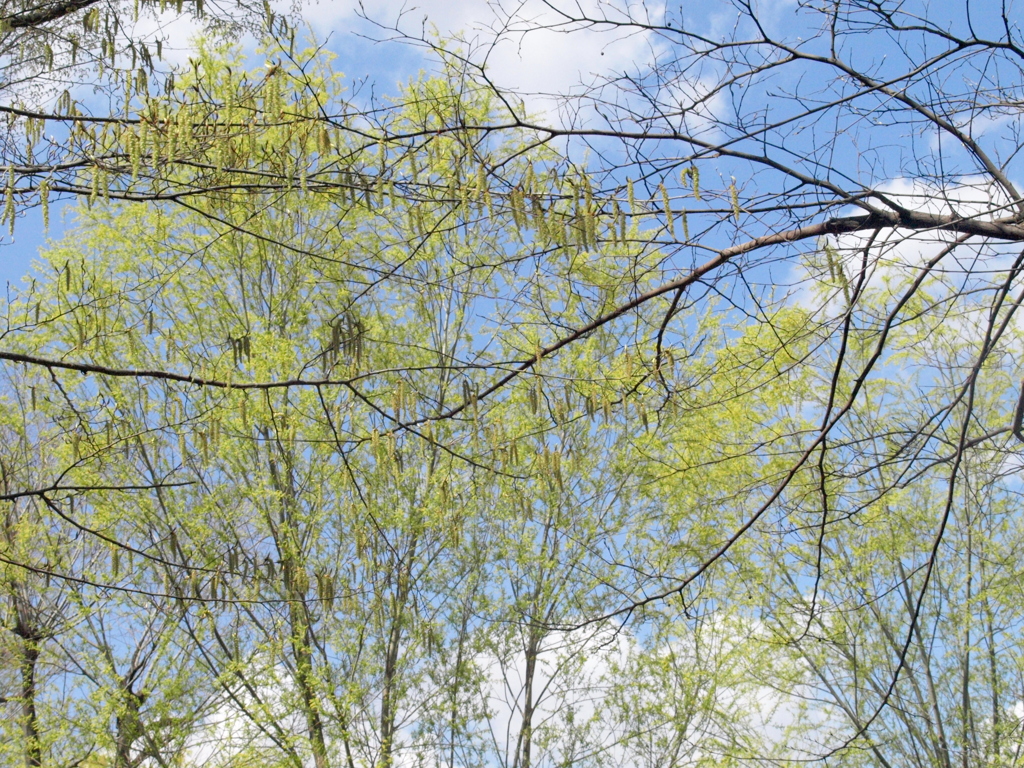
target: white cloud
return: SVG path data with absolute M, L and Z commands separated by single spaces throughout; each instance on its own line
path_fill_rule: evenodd
M 162 13 L 141 14 L 138 20 L 130 29 L 128 33 L 132 39 L 143 42 L 154 52 L 159 39 L 161 50 L 161 62 L 156 62 L 161 70 L 187 66 L 189 57 L 195 55 L 194 40 L 203 31 L 202 23 L 188 14 L 179 14 L 169 9 Z
M 565 19 L 547 3 L 531 0 L 518 3 L 510 12 L 503 12 L 500 5 L 470 0 L 430 0 L 414 6 L 400 0 L 384 0 L 366 5 L 366 12 L 379 26 L 375 27 L 362 18 L 359 0 L 310 5 L 309 19 L 317 36 L 353 32 L 384 40 L 397 37 L 392 29 L 399 29 L 411 38 L 437 39 L 469 56 L 474 63 L 486 66 L 486 76 L 499 88 L 524 100 L 528 114 L 563 123 L 579 118 L 578 110 L 567 108 L 566 97 L 586 93 L 605 78 L 635 71 L 654 60 L 657 46 L 650 34 L 612 27 L 587 29 L 565 24 Z M 584 0 L 564 7 L 600 18 L 608 5 L 600 0 Z M 381 57 L 387 57 L 386 49 L 381 49 Z
M 791 301 L 795 304 L 833 316 L 843 310 L 843 291 L 838 280 L 826 273 L 824 251 L 826 242 L 836 255 L 836 269 L 841 269 L 846 281 L 855 282 L 864 264 L 864 248 L 871 245 L 867 264 L 867 288 L 878 289 L 889 283 L 893 292 L 901 292 L 916 277 L 919 269 L 956 239 L 956 233 L 886 229 L 877 234 L 849 234 L 827 238 L 814 245 L 808 243 L 803 246 L 808 252 L 817 247 L 818 254 L 794 267 L 790 281 L 796 288 Z M 898 206 L 919 212 L 987 220 L 1006 215 L 1007 195 L 999 188 L 982 177 L 967 177 L 940 188 L 923 180 L 900 178 L 878 185 L 877 191 Z M 991 244 L 979 249 L 965 245 L 960 254 L 952 254 L 943 261 L 934 275 L 955 284 L 965 279 L 969 273 L 985 274 L 1005 268 L 1014 251 Z M 842 215 L 857 215 L 864 211 L 850 208 Z
M 468 56 L 476 64 L 485 65 L 487 76 L 496 87 L 523 100 L 530 116 L 563 125 L 594 117 L 593 104 L 584 108 L 575 100 L 612 78 L 639 72 L 656 61 L 661 43 L 650 33 L 614 26 L 595 26 L 570 23 L 556 9 L 560 4 L 565 12 L 621 21 L 605 0 L 582 0 L 570 3 L 549 3 L 538 0 L 524 0 L 504 11 L 501 4 L 466 0 L 426 0 L 414 6 L 403 0 L 377 0 L 370 4 L 355 0 L 299 0 L 297 8 L 318 40 L 330 39 L 330 47 L 344 54 L 357 34 L 364 45 L 367 39 L 382 41 L 372 48 L 372 61 L 362 60 L 368 68 L 378 72 L 390 70 L 392 81 L 378 85 L 379 92 L 392 93 L 396 82 L 406 81 L 435 63 L 426 47 L 415 47 L 415 39 L 439 42 Z M 202 22 L 169 9 L 164 12 L 143 12 L 127 34 L 155 49 L 157 40 L 161 40 L 163 70 L 187 67 L 189 58 L 195 55 L 195 39 L 204 31 Z M 270 7 L 282 15 L 293 9 L 293 0 L 274 0 Z M 256 42 L 251 35 L 237 40 L 248 54 L 255 49 Z M 677 101 L 688 102 L 687 93 L 679 92 Z M 662 10 L 653 6 L 650 15 L 656 19 Z
M 754 679 L 767 667 L 761 655 L 775 652 L 751 621 L 738 617 L 723 621 L 707 616 L 697 634 L 680 626 L 669 639 L 642 641 L 626 630 L 607 627 L 584 631 L 549 634 L 543 643 L 533 682 L 534 720 L 534 760 L 539 764 L 571 762 L 582 753 L 601 756 L 599 762 L 609 766 L 656 765 L 658 755 L 650 751 L 659 740 L 673 741 L 692 758 L 707 754 L 712 741 L 732 730 L 781 739 L 794 716 L 779 692 Z M 521 636 L 511 634 L 503 651 L 478 654 L 473 662 L 480 672 L 478 696 L 486 704 L 487 718 L 469 728 L 488 742 L 480 755 L 485 765 L 509 765 L 513 760 L 522 724 L 526 671 Z M 271 759 L 279 748 L 227 698 L 192 739 L 189 760 L 202 765 L 226 764 L 242 752 Z M 273 718 L 284 734 L 300 736 L 305 729 L 296 709 L 295 690 L 289 672 L 279 664 L 253 676 L 259 702 L 250 694 L 239 692 L 239 701 L 264 717 Z M 417 718 L 422 701 L 438 693 L 425 678 L 427 688 L 407 690 L 409 701 L 401 705 L 394 763 L 401 768 L 415 767 L 438 745 L 437 721 L 422 722 Z M 368 745 L 374 743 L 377 711 L 363 711 L 364 721 L 348 724 L 360 732 Z M 331 753 L 340 752 L 340 744 L 330 744 Z

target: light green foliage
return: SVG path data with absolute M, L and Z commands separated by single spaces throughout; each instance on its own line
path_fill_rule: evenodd
M 439 79 L 411 84 L 386 132 L 424 137 L 405 144 L 367 140 L 360 126 L 321 116 L 340 109 L 343 87 L 325 58 L 302 53 L 303 64 L 253 72 L 206 49 L 170 97 L 146 101 L 139 120 L 96 139 L 125 149 L 128 183 L 203 190 L 180 205 L 137 206 L 115 201 L 125 190 L 95 168 L 82 171 L 93 190 L 69 236 L 49 249 L 33 283 L 6 307 L 6 349 L 126 372 L 96 377 L 54 368 L 12 373 L 10 394 L 9 489 L 34 489 L 4 546 L 10 590 L 30 579 L 33 605 L 55 602 L 61 621 L 41 642 L 43 668 L 62 671 L 39 678 L 35 697 L 44 763 L 249 765 L 386 766 L 421 760 L 456 765 L 615 761 L 656 728 L 671 734 L 687 759 L 715 762 L 681 721 L 697 715 L 735 752 L 754 749 L 741 717 L 752 706 L 739 677 L 729 705 L 713 704 L 702 687 L 734 658 L 713 654 L 671 684 L 695 699 L 689 706 L 633 714 L 616 703 L 639 668 L 658 664 L 665 646 L 632 641 L 613 653 L 606 623 L 574 628 L 644 590 L 664 588 L 663 566 L 718 539 L 711 502 L 675 479 L 679 449 L 689 443 L 687 461 L 706 462 L 714 446 L 699 437 L 706 419 L 731 419 L 701 355 L 629 339 L 651 331 L 630 318 L 595 331 L 566 354 L 549 360 L 542 351 L 562 332 L 658 279 L 662 255 L 602 232 L 614 201 L 598 197 L 594 181 L 550 152 L 532 152 L 497 171 L 492 159 L 514 149 L 446 126 L 484 120 L 490 107 Z M 689 636 L 679 608 L 660 608 L 629 632 Z M 516 381 L 495 394 L 484 389 L 512 361 L 528 363 Z M 11 732 L 10 762 L 25 754 L 25 741 Z M 685 398 L 702 404 L 699 417 L 680 406 Z M 173 171 L 145 179 L 156 161 Z
M 208 45 L 163 96 L 136 78 L 128 119 L 99 128 L 74 123 L 72 148 L 90 158 L 67 173 L 83 200 L 70 233 L 47 249 L 33 278 L 3 306 L 4 380 L 0 393 L 3 528 L 0 533 L 4 652 L 0 764 L 283 766 L 664 766 L 775 765 L 816 755 L 840 733 L 842 759 L 878 765 L 953 764 L 971 749 L 987 765 L 1014 764 L 1019 572 L 1016 459 L 979 445 L 1005 421 L 1010 378 L 999 355 L 1017 349 L 1012 325 L 976 372 L 965 349 L 986 325 L 982 299 L 939 319 L 959 291 L 956 275 L 915 282 L 918 272 L 831 239 L 803 260 L 810 297 L 737 296 L 722 279 L 713 292 L 697 279 L 636 306 L 635 299 L 686 272 L 656 238 L 691 239 L 684 204 L 727 197 L 700 187 L 698 166 L 687 160 L 673 198 L 663 181 L 597 178 L 524 131 L 481 131 L 499 107 L 453 71 L 409 84 L 391 109 L 356 117 L 325 54 L 267 45 L 268 66 L 251 69 L 232 50 Z M 725 216 L 744 226 L 757 215 L 734 180 Z M 6 221 L 13 221 L 16 194 L 9 174 Z M 949 394 L 937 417 L 928 396 Z M 950 531 L 936 549 L 936 519 Z

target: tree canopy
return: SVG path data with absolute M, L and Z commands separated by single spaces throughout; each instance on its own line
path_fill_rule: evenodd
M 265 5 L 12 3 L 4 10 L 5 226 L 47 225 L 52 205 L 75 217 L 0 307 L 0 587 L 3 597 L 0 762 L 33 766 L 454 766 L 826 764 L 982 766 L 1022 764 L 1020 451 L 1024 396 L 1018 384 L 1024 200 L 1018 190 L 1024 44 L 1013 7 L 843 1 L 825 5 L 728 3 L 693 13 L 634 3 L 495 5 L 493 35 L 439 39 L 378 19 L 379 36 L 425 47 L 436 67 L 381 99 L 349 91 L 328 50 Z M 487 63 L 507 44 L 537 39 L 642 40 L 651 58 L 558 95 L 557 112 L 505 87 Z M 187 63 L 168 71 L 127 21 L 162 11 L 194 15 L 208 25 Z M 225 39 L 248 28 L 262 40 L 248 53 Z

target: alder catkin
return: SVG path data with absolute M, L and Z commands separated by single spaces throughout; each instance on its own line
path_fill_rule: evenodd
M 13 235 L 15 214 L 14 199 L 14 188 L 15 174 L 13 165 L 8 166 L 8 171 L 5 192 L 5 203 L 3 217 L 8 223 L 10 234 Z
M 666 225 L 671 236 L 675 239 L 674 219 L 669 196 L 666 188 L 664 184 L 660 184 L 660 189 L 662 197 L 663 207 L 666 220 Z
M 99 192 L 99 172 L 96 164 L 89 167 L 91 171 L 89 198 L 88 196 L 87 201 L 90 207 L 97 200 Z
M 48 231 L 49 227 L 49 200 L 50 182 L 47 178 L 40 183 L 39 192 L 41 209 L 44 231 Z
M 486 171 L 483 165 L 481 164 L 477 166 L 477 176 L 475 188 L 475 199 L 478 209 L 478 213 L 482 210 L 484 195 L 484 191 L 487 185 L 486 175 Z

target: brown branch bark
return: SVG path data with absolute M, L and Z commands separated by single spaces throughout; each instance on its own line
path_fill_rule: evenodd
M 2 18 L 2 26 L 8 29 L 20 29 L 36 27 L 54 21 L 58 20 L 75 12 L 99 3 L 101 0 L 63 0 L 63 2 L 45 3 L 28 9 Z

